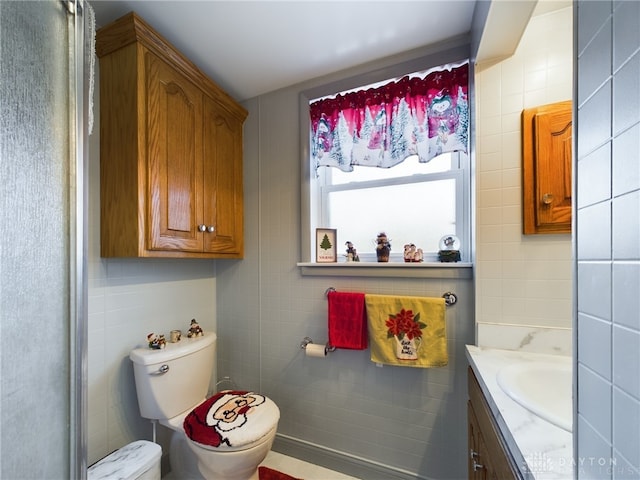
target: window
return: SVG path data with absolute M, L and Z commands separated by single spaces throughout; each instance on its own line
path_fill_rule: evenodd
M 469 175 L 468 156 L 462 152 L 443 154 L 426 163 L 419 163 L 415 155 L 389 169 L 354 166 L 354 172 L 344 172 L 332 167 L 320 167 L 318 171 L 316 195 L 318 225 L 338 229 L 338 254 L 345 254 L 347 248 L 342 246 L 349 240 L 356 248 L 361 261 L 376 262 L 375 247 L 376 234 L 386 232 L 392 247 L 390 261 L 403 262 L 404 245 L 412 244 L 423 250 L 425 262 L 436 261 L 440 238 L 453 233 L 468 246 L 468 209 L 463 208 L 469 201 Z M 345 261 L 344 255 L 339 255 L 339 261 Z
M 464 133 L 450 131 L 452 140 L 448 146 L 458 143 L 457 148 L 442 148 L 431 135 L 423 145 L 408 145 L 387 123 L 386 140 L 389 144 L 384 160 L 371 161 L 371 156 L 362 154 L 361 132 L 369 133 L 381 115 L 367 109 L 357 113 L 341 111 L 327 122 L 335 128 L 320 125 L 314 103 L 326 98 L 349 102 L 347 96 L 351 92 L 371 91 L 389 83 L 400 83 L 412 78 L 425 79 L 434 73 L 466 68 L 469 64 L 465 61 L 454 65 L 448 65 L 363 87 L 347 88 L 325 92 L 304 92 L 302 96 L 301 115 L 308 117 L 309 143 L 302 147 L 309 165 L 303 169 L 303 220 L 308 210 L 308 232 L 303 232 L 302 261 L 315 258 L 315 228 L 337 229 L 338 263 L 346 262 L 347 242 L 351 242 L 356 249 L 361 262 L 376 263 L 376 235 L 386 232 L 392 247 L 390 261 L 397 265 L 404 265 L 404 246 L 411 244 L 423 250 L 423 262 L 437 262 L 441 239 L 445 236 L 455 235 L 461 240 L 461 262 L 471 262 L 471 171 L 468 150 L 468 82 L 465 77 L 464 90 L 454 85 L 453 103 L 464 123 Z M 406 116 L 398 102 L 381 113 Z M 413 119 L 412 128 L 402 127 L 414 141 L 419 136 Z M 433 93 L 422 100 L 423 108 L 436 104 Z M 431 128 L 425 112 L 422 131 Z M 353 129 L 350 124 L 355 117 L 360 124 Z M 328 132 L 331 138 L 320 137 Z

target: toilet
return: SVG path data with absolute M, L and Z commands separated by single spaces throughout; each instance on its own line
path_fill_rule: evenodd
M 270 450 L 274 440 L 280 415 L 278 407 L 272 400 L 258 393 L 239 390 L 228 390 L 206 397 L 215 362 L 216 334 L 206 331 L 202 337 L 182 338 L 179 342 L 169 343 L 162 349 L 137 348 L 131 351 L 130 356 L 134 366 L 134 377 L 141 416 L 153 420 L 173 430 L 170 447 L 170 463 L 174 478 L 185 480 L 258 480 L 258 467 Z

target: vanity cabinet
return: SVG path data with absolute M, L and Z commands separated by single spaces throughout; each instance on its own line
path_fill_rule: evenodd
M 572 101 L 565 101 L 524 110 L 522 114 L 523 196 L 523 229 L 525 234 L 556 233 L 571 233 L 572 201 Z
M 96 38 L 96 51 L 100 60 L 101 256 L 108 257 L 242 258 L 243 251 L 242 131 L 247 112 L 139 17 L 133 12 L 98 30 Z
M 518 479 L 522 478 L 515 463 L 503 441 L 480 386 L 470 366 L 468 372 L 468 391 L 469 395 L 468 408 L 468 472 L 469 480 L 497 480 Z

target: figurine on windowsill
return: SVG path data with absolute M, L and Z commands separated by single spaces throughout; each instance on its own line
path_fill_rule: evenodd
M 203 331 L 195 319 L 192 319 L 191 322 L 187 335 L 188 338 L 203 336 Z
M 423 250 L 417 247 L 413 244 L 406 244 L 404 247 L 404 261 L 407 263 L 418 263 L 423 261 Z
M 387 236 L 385 232 L 382 232 L 377 235 L 376 242 L 376 253 L 378 262 L 388 262 L 391 248 L 391 245 Z
M 151 333 L 147 335 L 147 340 L 149 348 L 154 349 L 162 349 L 166 347 L 166 342 L 165 338 L 163 334 L 157 335 L 155 333 Z
M 438 253 L 438 257 L 440 262 L 457 262 L 461 260 L 460 249 L 460 242 L 458 238 L 454 235 L 447 235 L 442 237 L 440 241 L 440 249 Z
M 347 248 L 346 252 L 347 262 L 359 262 L 360 260 L 356 250 L 352 242 L 348 241 L 344 244 L 348 247 Z

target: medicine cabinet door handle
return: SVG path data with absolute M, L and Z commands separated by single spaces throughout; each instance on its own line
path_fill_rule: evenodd
M 485 468 L 483 465 L 477 462 L 477 460 L 479 456 L 479 454 L 472 449 L 470 451 L 470 456 L 472 461 L 472 465 L 473 471 L 477 471 Z

